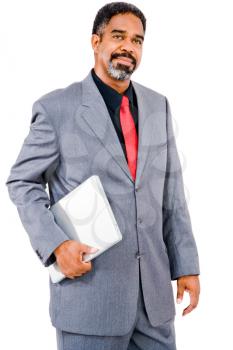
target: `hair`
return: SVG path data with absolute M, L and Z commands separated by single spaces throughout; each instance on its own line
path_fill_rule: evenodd
M 123 14 L 130 13 L 134 15 L 140 19 L 143 27 L 144 33 L 146 30 L 146 19 L 143 13 L 134 5 L 129 3 L 123 2 L 114 2 L 104 5 L 97 13 L 93 24 L 92 33 L 92 34 L 96 34 L 100 36 L 102 36 L 103 32 L 103 30 L 107 24 L 108 24 L 112 17 L 119 14 Z

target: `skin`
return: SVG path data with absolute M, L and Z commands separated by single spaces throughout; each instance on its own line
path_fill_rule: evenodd
M 94 34 L 92 35 L 91 42 L 94 53 L 95 61 L 94 69 L 96 73 L 100 78 L 104 82 L 120 93 L 122 93 L 129 87 L 130 79 L 120 81 L 112 78 L 108 72 L 108 65 L 112 54 L 117 54 L 121 55 L 126 53 L 132 56 L 136 61 L 135 69 L 137 69 L 141 61 L 144 33 L 142 24 L 139 18 L 131 14 L 120 14 L 111 18 L 110 22 L 105 27 L 102 36 Z M 118 62 L 134 69 L 134 65 L 129 58 L 120 57 L 111 61 L 116 68 Z
M 142 24 L 139 18 L 132 14 L 120 14 L 113 17 L 103 30 L 102 35 L 93 34 L 91 40 L 95 61 L 94 69 L 99 78 L 121 94 L 128 88 L 130 82 L 130 78 L 125 80 L 118 80 L 110 76 L 108 69 L 109 64 L 112 55 L 116 55 L 127 54 L 132 58 L 120 57 L 112 59 L 113 66 L 116 67 L 120 64 L 125 66 L 133 70 L 137 69 L 141 61 L 144 33 Z M 77 242 L 73 240 L 67 240 L 57 247 L 54 252 L 58 265 L 63 273 L 68 278 L 73 279 L 91 271 L 92 267 L 91 262 L 83 262 L 82 259 L 83 254 L 96 252 L 95 248 Z M 190 303 L 183 311 L 182 315 L 185 316 L 197 307 L 200 291 L 200 284 L 198 275 L 181 276 L 177 280 L 177 303 L 182 302 L 183 296 L 185 291 L 189 293 L 190 299 Z
M 178 278 L 177 281 L 177 303 L 179 304 L 181 303 L 183 299 L 184 291 L 188 292 L 189 293 L 190 301 L 189 305 L 184 309 L 183 310 L 182 316 L 185 316 L 196 308 L 198 304 L 200 292 L 200 285 L 199 276 L 197 275 L 186 275 L 188 276 L 183 276 Z

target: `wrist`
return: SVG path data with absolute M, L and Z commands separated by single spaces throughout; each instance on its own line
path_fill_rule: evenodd
M 54 250 L 54 254 L 57 258 L 57 254 L 58 256 L 62 250 L 63 250 L 65 245 L 67 244 L 65 243 L 69 241 L 67 240 L 65 241 L 64 241 Z

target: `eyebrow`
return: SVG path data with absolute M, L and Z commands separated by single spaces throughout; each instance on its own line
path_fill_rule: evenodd
M 117 33 L 126 34 L 127 32 L 123 30 L 118 29 L 114 29 L 110 32 L 113 33 Z M 143 42 L 144 40 L 144 36 L 137 34 L 136 33 L 135 37 L 140 38 Z

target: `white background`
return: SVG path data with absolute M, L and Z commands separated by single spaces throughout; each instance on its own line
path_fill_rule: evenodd
M 232 151 L 233 147 L 232 130 L 233 107 L 232 102 L 233 61 L 232 46 L 233 27 L 231 1 L 198 0 L 192 1 L 183 0 L 137 1 L 133 3 L 142 9 L 147 18 L 147 30 L 142 63 L 132 79 L 167 96 L 171 106 L 176 133 L 177 143 L 183 166 L 183 173 L 187 197 L 194 233 L 199 250 L 201 269 L 201 294 L 198 308 L 185 317 L 181 316 L 182 310 L 188 303 L 187 293 L 183 304 L 177 306 L 176 326 L 177 350 L 216 349 L 228 349 L 232 347 L 232 299 L 233 291 L 232 278 L 233 274 L 232 205 L 233 192 L 232 187 Z M 54 89 L 66 86 L 85 77 L 94 64 L 93 55 L 90 43 L 92 24 L 97 11 L 106 1 L 43 0 L 37 1 L 8 1 L 0 4 L 0 51 L 1 157 L 1 248 L 0 252 L 1 280 L 0 298 L 1 328 L 0 349 L 22 349 L 27 350 L 56 349 L 55 329 L 51 325 L 48 311 L 49 295 L 48 274 L 31 247 L 27 235 L 22 226 L 15 207 L 10 201 L 5 183 L 12 165 L 29 130 L 32 103 L 42 95 Z M 176 293 L 176 283 L 174 282 L 174 297 Z

